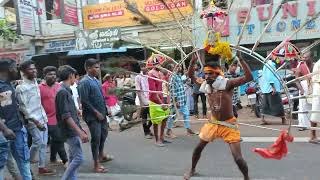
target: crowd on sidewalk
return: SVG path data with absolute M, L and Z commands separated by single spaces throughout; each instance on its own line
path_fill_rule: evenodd
M 103 83 L 98 79 L 100 71 L 100 63 L 94 59 L 88 59 L 85 63 L 86 74 L 80 79 L 76 70 L 68 65 L 58 67 L 48 66 L 43 69 L 43 78 L 40 82 L 34 61 L 25 61 L 19 65 L 20 72 L 17 71 L 16 62 L 10 59 L 0 59 L 0 65 L 1 80 L 0 85 L 0 99 L 1 103 L 0 112 L 1 120 L 0 125 L 0 155 L 1 160 L 0 169 L 0 178 L 4 177 L 3 171 L 6 167 L 14 179 L 33 179 L 35 174 L 42 175 L 54 175 L 56 170 L 48 168 L 46 156 L 48 146 L 50 146 L 50 163 L 64 166 L 65 171 L 61 179 L 76 179 L 77 170 L 84 160 L 81 144 L 89 141 L 88 134 L 81 125 L 82 119 L 87 124 L 91 136 L 90 140 L 93 160 L 94 164 L 93 171 L 97 173 L 104 173 L 108 171 L 101 163 L 114 159 L 111 155 L 106 153 L 104 147 L 108 134 L 109 122 L 116 121 L 121 127 L 125 122 L 120 106 L 120 101 L 114 92 L 113 88 L 136 88 L 136 104 L 140 106 L 140 111 L 143 122 L 143 128 L 146 139 L 155 136 L 157 146 L 164 146 L 166 142 L 164 135 L 170 138 L 174 137 L 172 130 L 175 118 L 175 108 L 183 115 L 186 130 L 188 135 L 196 134 L 190 128 L 190 109 L 196 109 L 195 114 L 198 108 L 192 102 L 194 97 L 191 90 L 191 84 L 181 68 L 177 74 L 172 75 L 174 66 L 170 65 L 168 72 L 162 72 L 156 68 L 147 69 L 145 66 L 141 66 L 141 73 L 133 78 L 122 76 L 117 77 L 106 74 L 103 79 Z M 33 172 L 30 165 L 38 163 L 38 172 Z M 204 108 L 206 108 L 205 99 L 202 98 Z M 66 143 L 69 148 L 68 154 L 65 148 Z M 158 123 L 161 128 L 158 132 Z M 166 127 L 168 132 L 163 133 Z

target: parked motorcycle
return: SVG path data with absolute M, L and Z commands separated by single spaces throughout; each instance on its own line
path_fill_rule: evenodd
M 282 103 L 286 114 L 289 114 L 291 111 L 289 104 L 289 100 L 287 95 L 284 93 L 282 93 Z M 299 96 L 299 92 L 298 88 L 294 87 L 289 87 L 291 88 L 288 88 L 290 96 L 290 98 L 292 98 L 298 96 Z M 292 102 L 291 107 L 293 111 L 297 111 L 298 110 L 299 100 L 300 99 L 295 99 L 291 102 L 291 104 Z M 297 114 L 293 114 L 293 118 L 296 119 L 297 119 Z
M 259 86 L 257 82 L 251 82 L 245 92 L 246 92 L 248 99 L 248 103 L 254 113 L 255 113 L 256 117 L 260 118 L 261 116 L 262 101 L 262 97 L 261 92 Z
M 134 119 L 133 116 L 133 115 L 137 110 L 135 103 L 136 93 L 134 92 L 127 92 L 123 97 L 122 95 L 121 101 L 122 99 L 121 109 L 125 119 L 128 121 L 132 121 Z
M 289 95 L 290 93 L 290 98 L 296 97 L 299 96 L 299 91 L 295 83 L 292 83 L 288 85 Z M 296 78 L 293 72 L 289 70 L 283 70 L 286 72 L 281 74 L 285 74 L 281 78 L 286 82 L 290 81 Z M 289 105 L 289 101 L 287 96 L 283 91 L 282 94 L 282 103 L 284 107 L 286 114 L 290 113 Z M 299 101 L 299 99 L 294 99 L 292 102 L 291 107 L 293 111 L 298 111 Z M 297 119 L 298 114 L 293 114 L 292 116 L 293 119 Z

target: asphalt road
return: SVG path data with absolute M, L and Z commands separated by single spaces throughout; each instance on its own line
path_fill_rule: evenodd
M 155 147 L 153 140 L 145 140 L 141 132 L 141 127 L 139 126 L 121 133 L 115 132 L 111 132 L 107 143 L 108 152 L 115 156 L 114 161 L 105 164 L 110 170 L 110 174 L 96 174 L 92 173 L 92 166 L 90 150 L 88 144 L 84 145 L 86 156 L 86 161 L 82 166 L 80 170 L 80 179 L 138 180 L 143 179 L 149 180 L 182 179 L 183 173 L 190 167 L 192 151 L 198 141 L 198 137 L 181 136 L 173 141 L 173 143 L 163 148 Z M 242 142 L 242 149 L 244 156 L 248 163 L 250 174 L 253 179 L 267 179 L 271 180 L 275 179 L 284 180 L 318 180 L 320 163 L 319 152 L 320 154 L 320 146 L 302 142 L 293 143 L 289 145 L 289 155 L 282 160 L 267 160 L 260 157 L 251 151 L 253 147 L 266 147 L 272 144 L 271 139 L 270 142 L 253 142 Z M 241 175 L 230 154 L 228 146 L 221 141 L 217 141 L 208 145 L 203 154 L 198 167 L 199 176 L 194 180 L 201 179 L 205 180 L 210 179 L 241 179 Z M 184 132 L 182 128 L 176 131 Z M 57 177 L 52 179 L 59 179 Z
M 85 162 L 81 167 L 79 171 L 79 179 L 136 180 L 180 180 L 185 171 L 191 166 L 191 154 L 198 141 L 198 136 L 187 136 L 183 127 L 173 129 L 178 136 L 172 143 L 165 147 L 161 148 L 154 145 L 154 140 L 148 140 L 144 138 L 141 125 L 139 124 L 123 132 L 114 131 L 110 132 L 106 145 L 109 154 L 111 154 L 116 158 L 112 161 L 104 164 L 110 171 L 106 174 L 98 174 L 92 173 L 93 167 L 93 163 L 91 160 L 90 144 L 88 143 L 83 145 L 85 156 Z M 264 159 L 251 151 L 255 147 L 267 147 L 271 145 L 280 132 L 254 128 L 245 126 L 241 126 L 241 130 L 244 141 L 242 144 L 242 151 L 244 156 L 248 163 L 250 175 L 252 179 L 268 180 L 319 180 L 320 155 L 320 145 L 316 145 L 307 143 L 308 132 L 300 132 L 293 129 L 293 135 L 297 138 L 297 142 L 289 144 L 289 155 L 281 160 L 268 160 Z M 199 176 L 192 179 L 196 180 L 225 180 L 242 179 L 241 174 L 234 162 L 229 150 L 228 145 L 219 140 L 209 144 L 203 153 L 198 166 L 198 170 Z M 261 122 L 246 110 L 242 110 L 239 121 L 257 125 Z M 60 179 L 63 172 L 63 167 L 51 167 L 57 169 L 57 175 L 49 177 L 39 177 L 39 179 Z M 194 130 L 200 130 L 201 124 L 194 120 L 191 125 Z M 270 128 L 284 129 L 289 126 L 278 125 L 271 125 Z M 271 119 L 276 124 L 281 120 Z

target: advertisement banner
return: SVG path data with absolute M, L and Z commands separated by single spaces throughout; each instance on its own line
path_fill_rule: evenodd
M 175 20 L 174 17 L 180 20 L 193 13 L 192 5 L 189 2 L 189 0 L 164 0 L 166 3 L 166 5 L 157 0 L 127 0 L 128 4 L 123 1 L 119 1 L 94 5 L 87 6 L 83 7 L 83 11 L 84 29 L 93 29 L 111 27 L 117 26 L 120 27 L 134 26 L 141 25 L 145 24 L 145 19 L 142 17 L 145 17 L 153 23 L 157 23 L 173 21 Z
M 76 49 L 79 50 L 97 49 L 106 48 L 113 48 L 113 42 L 118 41 L 120 40 L 121 36 L 121 30 L 118 26 L 114 28 L 102 29 L 78 31 L 76 33 Z
M 61 5 L 63 6 L 60 8 L 62 21 L 65 25 L 66 24 L 74 26 L 78 26 L 79 24 L 77 10 L 77 5 L 76 0 L 61 0 L 60 6 Z
M 35 36 L 35 25 L 34 10 L 32 0 L 15 0 L 14 2 L 16 11 L 17 25 L 17 30 L 18 34 L 31 36 Z
M 310 0 L 306 1 L 290 1 L 283 4 L 280 10 L 269 27 L 264 34 L 261 40 L 262 43 L 277 42 L 282 41 L 296 31 L 296 29 L 300 28 L 306 21 L 310 19 L 320 11 L 320 3 L 317 1 Z M 241 41 L 241 44 L 254 44 L 258 38 L 265 28 L 268 22 L 272 17 L 281 1 L 282 0 L 274 0 L 272 5 L 268 3 L 254 7 L 251 12 Z M 229 32 L 230 30 L 230 36 L 228 36 L 227 40 L 232 43 L 237 43 L 237 40 L 243 26 L 243 23 L 249 11 L 250 0 L 242 0 L 237 3 L 239 7 L 235 6 L 231 9 L 229 16 L 230 20 Z M 320 28 L 319 30 L 320 22 L 320 18 L 318 18 L 310 22 L 297 33 L 291 40 L 310 39 L 314 39 L 319 38 Z
M 174 17 L 177 19 L 183 19 L 187 16 L 193 14 L 193 9 L 191 3 L 190 5 L 191 0 L 164 0 L 165 4 L 164 4 L 158 0 L 132 0 L 132 3 L 136 3 L 139 10 L 144 15 L 154 23 L 159 23 L 164 22 L 175 21 Z
M 61 4 L 60 0 L 54 0 L 53 9 L 54 7 L 54 13 L 56 17 L 60 17 L 61 15 L 61 6 L 60 2 Z

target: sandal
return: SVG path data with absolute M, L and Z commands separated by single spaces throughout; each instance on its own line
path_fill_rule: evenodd
M 166 145 L 164 143 L 160 142 L 156 142 L 155 145 L 159 147 L 165 147 Z
M 111 161 L 115 158 L 111 155 L 107 155 L 101 158 L 103 159 L 100 159 L 100 163 L 109 162 L 107 161 Z
M 302 127 L 297 130 L 299 131 L 304 131 L 308 129 L 304 127 L 303 127 Z
M 320 140 L 318 139 L 312 139 L 314 140 L 310 140 L 307 142 L 314 144 L 320 144 Z
M 97 173 L 107 173 L 108 171 L 105 167 L 101 166 L 97 169 L 94 169 L 94 172 Z
M 271 125 L 267 122 L 265 121 L 261 121 L 263 122 L 259 125 Z

